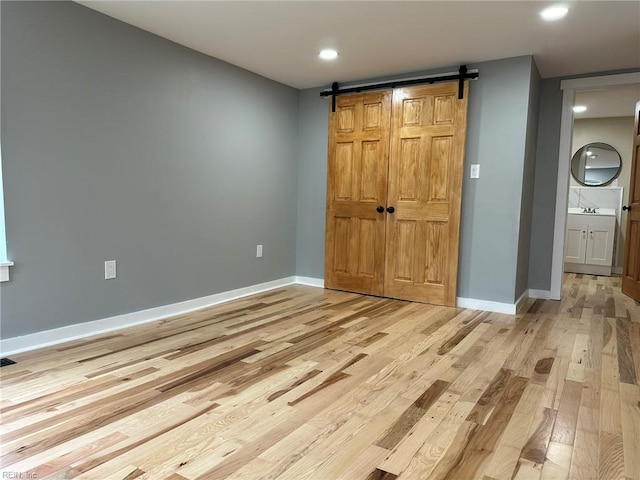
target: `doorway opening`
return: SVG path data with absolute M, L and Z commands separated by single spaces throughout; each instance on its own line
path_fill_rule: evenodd
M 564 269 L 564 259 L 567 221 L 569 204 L 570 178 L 570 162 L 573 151 L 572 147 L 577 150 L 580 145 L 573 145 L 573 132 L 575 115 L 573 109 L 576 104 L 576 96 L 582 92 L 623 87 L 640 86 L 640 72 L 634 73 L 566 80 L 561 82 L 563 97 L 558 167 L 558 176 L 556 194 L 556 204 L 554 228 L 550 298 L 560 300 L 562 296 Z M 633 115 L 633 106 L 629 105 L 629 116 Z M 623 189 L 628 190 L 628 185 L 620 185 Z

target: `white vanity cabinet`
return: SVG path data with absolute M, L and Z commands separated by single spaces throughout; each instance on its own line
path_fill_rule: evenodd
M 616 217 L 611 215 L 587 214 L 569 214 L 567 218 L 567 229 L 565 245 L 565 271 L 569 272 L 611 276 L 613 253 L 615 235 Z

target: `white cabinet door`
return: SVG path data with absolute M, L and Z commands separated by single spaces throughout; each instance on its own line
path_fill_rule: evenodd
M 568 215 L 567 220 L 567 229 L 565 245 L 565 255 L 564 262 L 585 264 L 586 252 L 587 224 L 583 217 L 579 215 Z
M 588 236 L 586 250 L 585 263 L 595 265 L 609 266 L 612 265 L 612 261 L 615 227 L 615 217 L 593 217 L 589 219 L 588 230 Z

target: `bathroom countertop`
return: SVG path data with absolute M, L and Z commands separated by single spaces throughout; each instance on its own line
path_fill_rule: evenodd
M 596 208 L 596 213 L 590 212 L 584 212 L 582 208 L 572 207 L 568 207 L 568 214 L 590 215 L 603 216 L 616 216 L 616 209 L 600 208 Z

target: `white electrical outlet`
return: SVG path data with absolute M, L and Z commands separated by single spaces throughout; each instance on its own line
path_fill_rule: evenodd
M 261 258 L 263 255 L 263 245 L 257 245 L 256 252 L 256 256 L 257 258 Z
M 116 278 L 117 273 L 116 268 L 116 263 L 115 259 L 110 261 L 105 261 L 104 268 L 105 279 L 112 279 Z
M 471 164 L 470 169 L 470 178 L 475 179 L 479 178 L 480 166 L 479 164 Z

